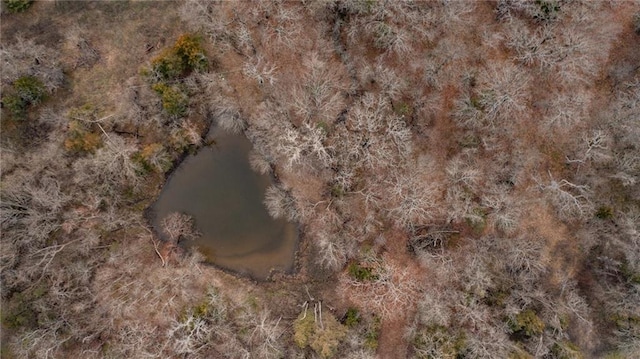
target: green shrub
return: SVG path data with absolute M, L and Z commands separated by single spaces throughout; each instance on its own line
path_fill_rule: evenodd
M 315 325 L 314 317 L 307 312 L 302 312 L 299 316 L 294 323 L 294 340 L 297 346 L 301 348 L 305 348 L 309 343 L 312 337 L 315 330 Z
M 311 347 L 321 358 L 331 358 L 337 353 L 337 349 L 340 343 L 347 333 L 347 328 L 341 324 L 328 312 L 323 312 L 322 319 L 322 324 L 318 323 L 319 318 L 316 318 L 310 310 L 304 310 L 294 322 L 294 340 L 297 346 L 301 348 Z
M 17 13 L 26 11 L 29 7 L 33 4 L 34 0 L 3 0 L 4 3 L 9 13 Z
M 381 321 L 379 317 L 374 317 L 372 322 L 365 332 L 364 342 L 364 346 L 367 348 L 375 351 L 378 346 L 378 340 L 380 335 L 381 325 Z
M 541 334 L 544 330 L 545 326 L 544 322 L 538 317 L 534 310 L 529 309 L 521 312 L 516 315 L 515 318 L 508 320 L 508 324 L 511 331 L 516 334 L 521 334 L 528 337 Z
M 560 359 L 583 359 L 584 357 L 580 350 L 578 346 L 571 342 L 567 341 L 562 341 L 554 344 L 551 350 L 555 358 Z
M 33 303 L 40 298 L 44 297 L 47 293 L 48 288 L 42 284 L 15 294 L 7 303 L 3 303 L 3 309 L 0 313 L 2 320 L 2 324 L 8 328 L 12 329 L 25 328 L 34 328 L 38 323 L 38 316 L 39 312 L 33 307 Z
M 640 272 L 637 272 L 634 268 L 629 262 L 628 260 L 624 259 L 623 259 L 620 266 L 620 272 L 627 282 L 631 283 L 632 284 L 640 284 Z
M 396 113 L 397 114 L 401 116 L 408 116 L 411 112 L 412 109 L 411 108 L 409 104 L 405 102 L 402 102 L 394 106 L 394 110 Z
M 381 22 L 375 27 L 374 38 L 374 46 L 379 49 L 384 50 L 388 49 L 393 43 L 396 35 L 393 31 L 387 24 Z
M 15 117 L 19 118 L 23 117 L 27 106 L 23 100 L 16 93 L 10 93 L 4 97 L 2 101 L 5 108 Z
M 331 188 L 331 196 L 334 198 L 343 198 L 346 192 L 344 188 L 339 184 L 334 184 Z
M 218 305 L 219 292 L 214 286 L 208 289 L 207 295 L 203 300 L 191 307 L 184 308 L 180 314 L 180 321 L 184 322 L 191 318 L 197 318 L 205 320 L 212 323 L 216 323 L 229 320 L 225 306 L 223 305 Z
M 31 105 L 37 105 L 45 97 L 45 88 L 42 82 L 37 78 L 33 76 L 23 76 L 14 81 L 8 95 L 3 99 L 3 103 L 13 115 L 20 118 L 24 116 L 27 108 Z
M 29 104 L 37 104 L 44 98 L 45 92 L 45 88 L 42 82 L 37 78 L 33 76 L 23 76 L 14 81 L 13 85 L 18 94 L 23 100 Z
M 597 218 L 605 220 L 605 219 L 609 219 L 613 218 L 613 208 L 606 206 L 602 206 L 597 209 L 595 216 L 597 217 Z
M 346 313 L 343 322 L 347 327 L 351 328 L 357 325 L 360 321 L 360 314 L 357 308 L 349 308 Z
M 152 65 L 152 69 L 157 78 L 163 81 L 168 80 L 172 80 L 177 78 L 181 76 L 186 70 L 182 62 L 179 57 L 172 53 L 168 52 L 153 60 Z
M 458 143 L 461 147 L 466 148 L 477 148 L 480 146 L 481 142 L 480 143 L 480 138 L 473 134 L 470 134 L 466 135 L 458 141 Z
M 365 267 L 353 261 L 348 267 L 348 272 L 350 276 L 357 280 L 362 282 L 367 281 L 373 281 L 379 278 L 378 277 L 371 268 Z
M 204 50 L 201 45 L 201 41 L 199 37 L 189 34 L 185 34 L 179 38 L 174 46 L 174 52 L 182 61 L 187 69 L 201 71 L 206 70 L 208 63 Z
M 539 21 L 548 21 L 556 19 L 560 10 L 560 6 L 557 0 L 536 0 L 535 2 L 538 7 L 537 11 L 534 16 L 535 19 Z
M 140 175 L 144 175 L 156 171 L 160 173 L 164 173 L 170 169 L 172 165 L 171 159 L 164 147 L 164 146 L 158 143 L 153 143 L 143 147 L 140 151 L 136 152 L 131 158 L 140 165 L 141 172 Z
M 88 153 L 94 153 L 97 148 L 101 147 L 102 143 L 101 135 L 98 133 L 90 131 L 86 125 L 79 121 L 73 120 L 69 123 L 69 131 L 63 145 L 68 152 L 79 154 Z
M 183 76 L 194 70 L 199 71 L 207 70 L 208 65 L 208 61 L 205 53 L 202 47 L 200 38 L 189 34 L 184 34 L 176 42 L 173 47 L 166 50 L 152 61 L 152 71 L 160 81 L 173 80 Z
M 463 333 L 452 333 L 450 329 L 439 325 L 435 325 L 423 329 L 416 333 L 412 342 L 415 353 L 415 357 L 420 359 L 443 358 L 453 359 L 458 358 L 464 358 L 467 351 L 466 346 L 466 339 Z
M 188 106 L 188 97 L 176 86 L 170 86 L 161 82 L 153 85 L 152 88 L 156 93 L 160 95 L 164 111 L 171 116 L 177 117 L 181 117 L 186 114 Z
M 188 100 L 186 95 L 178 86 L 169 84 L 186 76 L 193 71 L 203 71 L 207 69 L 208 65 L 208 61 L 199 37 L 188 34 L 184 34 L 178 38 L 174 46 L 163 51 L 159 56 L 152 60 L 151 69 L 142 69 L 142 75 L 148 77 L 152 83 L 152 89 L 161 96 L 162 106 L 167 114 L 174 117 L 182 117 L 186 114 L 188 107 Z
M 330 130 L 330 126 L 324 121 L 319 121 L 316 126 L 326 135 L 329 134 Z
M 617 351 L 613 351 L 615 352 L 611 352 L 605 355 L 604 359 L 626 359 L 627 357 L 623 354 Z
M 487 294 L 484 300 L 485 304 L 490 305 L 488 306 L 504 307 L 506 301 L 509 297 L 510 293 L 510 289 L 504 289 L 500 288 L 496 289 L 492 288 L 487 290 Z

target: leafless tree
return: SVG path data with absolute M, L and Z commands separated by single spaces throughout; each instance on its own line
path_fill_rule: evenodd
M 250 316 L 250 320 L 247 324 L 252 330 L 248 341 L 252 347 L 252 353 L 263 358 L 275 358 L 283 356 L 284 350 L 282 340 L 280 339 L 284 332 L 284 331 L 280 324 L 282 318 L 275 319 L 271 317 L 271 313 L 266 310 L 262 310 L 258 313 Z
M 272 168 L 272 165 L 268 159 L 263 155 L 256 150 L 254 148 L 249 155 L 249 162 L 252 169 L 257 172 L 261 174 L 266 174 L 270 172 Z
M 320 128 L 309 123 L 305 123 L 299 130 L 292 127 L 285 128 L 276 149 L 282 156 L 286 158 L 286 167 L 289 169 L 303 165 L 313 164 L 313 161 L 318 161 L 320 165 L 326 167 L 330 165 L 332 161 L 332 157 L 330 153 L 330 149 L 325 143 L 326 133 Z
M 341 161 L 346 167 L 361 166 L 371 169 L 381 169 L 391 165 L 395 160 L 408 157 L 413 148 L 413 141 L 411 132 L 402 118 L 394 114 L 385 98 L 367 93 L 361 100 L 350 112 L 344 127 L 338 131 L 333 139 L 335 150 L 341 157 Z
M 284 218 L 292 222 L 298 220 L 300 215 L 296 208 L 295 202 L 290 193 L 280 187 L 272 184 L 266 191 L 264 203 L 270 215 L 274 218 Z
M 575 159 L 570 159 L 567 155 L 567 162 L 570 163 L 586 164 L 588 162 L 602 163 L 611 159 L 609 152 L 610 148 L 608 135 L 603 130 L 595 130 L 589 134 L 585 134 L 582 138 L 579 151 Z
M 481 205 L 489 210 L 488 218 L 490 219 L 495 229 L 503 232 L 507 234 L 511 234 L 515 232 L 518 226 L 522 212 L 520 204 L 514 197 L 506 186 L 501 186 L 500 185 L 491 188 L 486 195 L 482 197 Z
M 545 126 L 551 130 L 556 129 L 563 129 L 570 130 L 576 125 L 582 123 L 586 120 L 588 105 L 591 100 L 591 96 L 587 91 L 573 91 L 569 94 L 564 92 L 554 94 L 549 105 L 548 114 L 545 121 Z
M 371 271 L 371 278 L 362 280 L 359 280 L 350 276 L 345 276 L 341 279 L 342 289 L 349 293 L 350 297 L 366 307 L 375 308 L 375 311 L 380 314 L 383 319 L 388 318 L 401 313 L 413 304 L 420 287 L 418 278 L 413 275 L 408 268 L 388 258 L 381 258 L 371 255 L 367 255 L 362 261 L 362 265 Z
M 96 151 L 95 155 L 77 160 L 73 165 L 75 172 L 75 179 L 76 183 L 83 185 L 93 184 L 97 181 L 105 186 L 114 185 L 118 186 L 127 185 L 135 186 L 139 184 L 139 175 L 140 171 L 139 164 L 132 159 L 132 155 L 138 150 L 137 146 L 119 135 L 113 134 L 107 134 L 105 131 L 106 145 Z
M 309 57 L 305 59 L 304 63 L 306 70 L 301 84 L 294 89 L 293 94 L 293 106 L 296 112 L 303 120 L 315 123 L 323 123 L 327 125 L 332 123 L 340 110 L 344 107 L 344 102 L 342 92 L 347 90 L 342 84 L 340 72 L 332 69 L 323 55 L 317 52 L 313 52 Z
M 40 248 L 46 241 L 49 235 L 61 226 L 61 212 L 70 199 L 68 195 L 62 191 L 60 183 L 53 173 L 41 173 L 39 178 L 35 178 L 28 174 L 17 174 L 3 183 L 0 206 L 0 216 L 2 228 L 6 235 L 2 236 L 2 243 L 9 241 L 18 248 L 31 252 Z
M 546 195 L 555 208 L 561 218 L 567 220 L 582 218 L 586 215 L 591 213 L 592 204 L 588 196 L 589 187 L 585 185 L 578 185 L 563 179 L 557 182 L 549 172 L 549 180 L 548 184 L 538 182 L 538 186 Z
M 243 67 L 243 74 L 248 77 L 253 79 L 260 85 L 268 84 L 273 85 L 277 82 L 276 72 L 279 68 L 260 56 L 253 61 L 245 63 Z
M 227 29 L 229 22 L 220 12 L 219 7 L 219 2 L 214 2 L 206 0 L 191 0 L 186 2 L 181 6 L 180 11 L 181 18 L 192 28 L 197 31 L 201 31 L 214 40 L 224 40 L 231 35 Z
M 200 235 L 195 228 L 194 221 L 192 217 L 186 214 L 177 212 L 172 212 L 163 218 L 161 222 L 161 227 L 163 232 L 167 237 L 170 242 L 176 242 L 181 239 L 193 240 Z
M 528 87 L 531 80 L 527 74 L 519 68 L 513 65 L 500 65 L 496 64 L 481 73 L 480 82 L 479 104 L 486 117 L 486 123 L 489 128 L 503 128 L 508 126 L 510 121 L 520 118 L 524 112 L 528 103 Z
M 87 35 L 85 30 L 78 26 L 76 26 L 69 29 L 65 35 L 70 47 L 75 48 L 76 52 L 76 61 L 73 67 L 92 67 L 100 58 L 100 54 L 91 44 L 87 39 Z
M 396 173 L 387 184 L 389 186 L 392 199 L 388 206 L 390 216 L 398 226 L 405 228 L 422 225 L 433 217 L 436 192 L 434 187 L 420 178 L 417 173 L 410 173 L 406 174 Z
M 298 9 L 287 7 L 277 3 L 274 16 L 274 24 L 267 29 L 266 36 L 270 44 L 274 44 L 275 47 L 280 48 L 285 48 L 289 50 L 294 49 L 301 37 L 304 37 L 300 21 L 302 17 Z
M 449 206 L 447 213 L 447 221 L 456 221 L 467 220 L 473 223 L 479 223 L 485 221 L 477 212 L 481 205 L 474 198 L 480 191 L 480 185 L 482 178 L 482 173 L 474 164 L 476 157 L 473 152 L 466 152 L 452 159 L 447 165 L 445 172 L 447 176 L 447 183 L 450 183 L 446 190 L 446 200 Z
M 409 34 L 405 30 L 405 28 L 395 26 L 395 24 L 389 24 L 383 21 L 372 21 L 365 25 L 365 30 L 373 35 L 374 43 L 375 47 L 383 50 L 393 52 L 398 55 L 405 55 L 410 53 L 411 47 L 410 41 L 412 40 Z
M 226 108 L 219 108 L 216 114 L 217 123 L 224 129 L 233 133 L 239 133 L 243 131 L 246 127 L 246 123 L 238 111 Z
M 355 244 L 355 241 L 347 239 L 338 234 L 330 234 L 326 232 L 320 232 L 314 242 L 318 248 L 319 254 L 317 261 L 322 265 L 329 269 L 336 270 L 343 268 L 349 258 L 353 256 L 353 248 Z
M 48 90 L 52 91 L 61 86 L 64 79 L 61 62 L 57 51 L 35 43 L 34 41 L 18 37 L 13 45 L 7 46 L 3 46 L 0 50 L 0 57 L 3 65 L 2 78 L 3 84 L 8 84 L 23 76 L 31 75 L 40 79 Z

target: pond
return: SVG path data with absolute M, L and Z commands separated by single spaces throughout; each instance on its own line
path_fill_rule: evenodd
M 297 229 L 295 225 L 283 220 L 274 220 L 268 213 L 263 203 L 266 188 L 272 183 L 272 179 L 267 175 L 258 174 L 250 168 L 248 156 L 252 144 L 242 135 L 233 135 L 214 128 L 209 135 L 212 145 L 203 148 L 195 155 L 188 156 L 171 175 L 157 200 L 151 207 L 153 217 L 152 222 L 158 233 L 161 233 L 160 222 L 164 217 L 173 212 L 181 212 L 194 217 L 196 229 L 202 234 L 199 238 L 181 243 L 185 247 L 196 247 L 206 258 L 207 262 L 240 274 L 248 275 L 256 279 L 262 280 L 267 278 L 272 269 L 288 272 L 292 269 L 297 241 Z

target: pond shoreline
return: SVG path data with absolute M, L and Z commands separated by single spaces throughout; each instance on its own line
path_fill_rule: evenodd
M 183 253 L 195 247 L 208 259 L 201 263 L 237 276 L 246 277 L 258 282 L 295 275 L 301 270 L 299 256 L 300 244 L 304 232 L 300 224 L 272 218 L 264 205 L 265 190 L 270 186 L 279 184 L 279 180 L 273 171 L 266 174 L 257 173 L 250 167 L 248 156 L 254 145 L 244 133 L 232 134 L 212 123 L 204 137 L 207 143 L 216 144 L 199 146 L 196 150 L 184 151 L 176 160 L 168 171 L 155 199 L 144 211 L 144 217 L 150 225 L 155 236 L 166 244 L 167 240 L 160 226 L 160 220 L 172 212 L 185 213 L 192 217 L 198 230 L 202 235 L 192 241 L 180 239 L 176 242 Z

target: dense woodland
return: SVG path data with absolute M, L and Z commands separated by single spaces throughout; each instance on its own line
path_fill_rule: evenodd
M 634 1 L 547 0 L 450 1 L 318 0 L 286 1 L 111 1 L 107 2 L 3 0 L 1 19 L 1 234 L 2 358 L 636 358 L 640 357 L 640 2 Z M 278 179 L 263 199 L 270 214 L 300 224 L 300 241 L 294 273 L 273 273 L 268 281 L 258 282 L 203 264 L 201 254 L 181 251 L 173 242 L 193 235 L 194 223 L 180 214 L 166 219 L 164 231 L 173 241 L 163 241 L 144 214 L 179 161 L 203 146 L 210 125 L 244 134 L 253 144 L 251 167 Z

